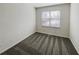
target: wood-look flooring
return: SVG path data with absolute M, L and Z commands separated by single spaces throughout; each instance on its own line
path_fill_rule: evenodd
M 4 55 L 77 55 L 78 54 L 75 49 L 71 42 L 68 38 L 60 37 L 52 35 L 45 34 L 43 33 L 39 33 L 37 32 L 33 34 L 32 35 L 25 39 L 21 42 L 15 46 L 1 54 Z

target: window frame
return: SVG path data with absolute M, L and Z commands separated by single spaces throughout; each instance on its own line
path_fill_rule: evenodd
M 48 26 L 44 26 L 42 25 L 43 22 L 41 21 L 41 25 L 44 27 L 59 28 L 61 27 L 61 21 L 60 21 L 60 11 L 59 10 L 55 10 L 55 11 L 46 11 L 46 12 L 49 12 L 49 16 L 50 18 L 43 18 L 41 17 L 41 20 L 43 20 L 43 19 L 48 19 L 49 20 L 49 25 Z M 58 15 L 59 17 L 58 17 L 59 18 L 59 25 L 58 26 L 53 26 L 51 25 L 51 19 L 54 19 L 51 17 L 51 12 L 56 12 L 56 11 L 59 12 L 59 15 Z M 42 12 L 42 13 L 44 13 Z M 45 11 L 44 11 L 45 12 Z M 56 18 L 55 19 L 56 19 Z

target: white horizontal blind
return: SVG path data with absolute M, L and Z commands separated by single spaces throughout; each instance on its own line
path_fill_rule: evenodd
M 42 21 L 42 26 L 55 27 L 60 27 L 60 11 L 45 11 L 43 12 L 42 13 L 42 17 L 41 15 Z

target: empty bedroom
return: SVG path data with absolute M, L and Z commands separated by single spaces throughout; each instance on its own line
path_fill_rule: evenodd
M 0 55 L 78 55 L 79 53 L 79 35 L 78 37 L 79 33 L 79 26 L 77 25 L 79 25 L 78 21 L 79 23 L 79 12 L 78 14 L 79 8 L 79 3 L 0 3 Z

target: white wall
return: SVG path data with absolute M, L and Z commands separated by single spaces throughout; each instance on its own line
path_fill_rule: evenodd
M 54 3 L 50 4 L 48 3 L 42 4 L 44 3 L 40 4 L 35 3 L 33 4 L 31 3 L 27 4 L 29 3 L 25 4 L 14 4 L 10 3 L 12 4 L 0 4 L 0 53 L 4 52 L 5 51 L 15 45 L 21 41 L 25 38 L 27 37 L 36 31 L 35 24 L 35 11 L 34 7 L 46 6 L 51 5 Z
M 65 37 L 69 38 L 69 34 L 70 20 L 70 4 L 58 4 L 60 5 L 55 5 L 44 7 L 40 7 L 36 9 L 36 25 L 37 23 L 36 27 L 36 31 L 39 32 L 49 34 L 58 36 Z M 60 12 L 60 28 L 50 27 L 45 27 L 41 25 L 41 13 L 44 11 L 56 11 L 54 10 L 59 10 Z
M 35 12 L 34 14 L 35 11 L 33 7 L 31 7 L 34 5 L 31 4 L 0 4 L 0 53 L 3 52 L 9 48 L 13 46 L 24 39 L 25 38 L 29 36 L 30 35 L 35 32 Z M 79 32 L 78 34 L 79 30 L 79 15 L 78 17 L 79 13 L 79 4 L 71 4 L 71 13 L 70 28 L 70 37 L 73 44 L 78 52 L 79 54 Z M 44 5 L 38 4 L 36 4 L 33 6 L 38 7 L 43 6 L 47 6 L 51 4 L 42 4 Z
M 72 3 L 71 6 L 71 14 L 70 27 L 70 38 L 72 42 L 78 53 L 79 53 L 79 3 Z
M 6 50 L 7 49 L 8 49 L 16 44 L 21 41 L 28 36 L 35 32 L 35 14 L 34 16 L 35 12 L 34 14 L 35 11 L 33 7 L 32 8 L 32 4 L 0 4 L 0 53 Z

